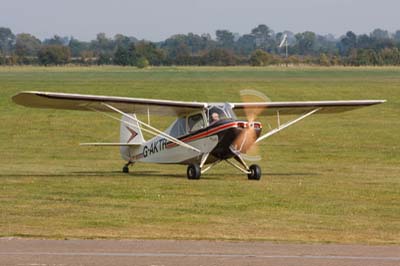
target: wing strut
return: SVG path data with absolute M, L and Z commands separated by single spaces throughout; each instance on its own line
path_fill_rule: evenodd
M 143 126 L 145 126 L 149 128 L 150 129 L 145 129 L 143 128 L 141 129 L 153 135 L 158 136 L 156 135 L 161 135 L 167 139 L 168 140 L 176 144 L 186 148 L 190 149 L 199 153 L 203 153 L 198 149 L 169 135 L 153 127 L 148 124 L 143 122 L 136 118 L 126 113 L 125 113 L 118 109 L 108 104 L 104 103 L 101 104 L 103 105 L 114 111 L 123 115 L 135 121 Z
M 278 112 L 278 128 L 276 128 L 263 135 L 256 140 L 256 143 L 265 139 L 273 135 L 290 126 L 296 123 L 313 114 L 322 109 L 323 108 L 316 108 L 297 118 L 282 125 L 280 124 L 279 111 Z

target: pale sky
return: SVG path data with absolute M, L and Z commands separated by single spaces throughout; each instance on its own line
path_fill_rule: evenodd
M 278 0 L 150 0 L 115 0 L 109 1 L 97 0 L 0 0 L 0 27 L 8 27 L 15 33 L 28 32 L 41 39 L 48 38 L 56 34 L 63 36 L 73 36 L 81 40 L 93 40 L 98 32 L 105 32 L 110 38 L 119 33 L 153 41 L 161 41 L 174 34 L 191 32 L 199 34 L 206 33 L 214 34 L 216 29 L 227 29 L 235 33 L 243 34 L 248 33 L 259 24 L 265 24 L 277 32 L 285 30 L 290 30 L 296 33 L 310 30 L 320 34 L 332 33 L 337 37 L 352 29 L 356 34 L 368 33 L 377 27 L 393 32 L 400 29 L 400 0 Z

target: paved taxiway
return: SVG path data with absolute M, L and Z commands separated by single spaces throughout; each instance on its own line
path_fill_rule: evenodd
M 0 265 L 40 266 L 83 265 L 144 265 L 148 266 L 165 265 L 270 265 L 300 266 L 304 265 L 311 266 L 315 265 L 322 266 L 326 265 L 357 266 L 379 265 L 384 266 L 400 266 L 400 246 L 374 246 L 352 245 L 320 244 L 281 244 L 266 242 L 235 242 L 199 241 L 147 240 L 38 240 L 4 238 L 0 240 Z

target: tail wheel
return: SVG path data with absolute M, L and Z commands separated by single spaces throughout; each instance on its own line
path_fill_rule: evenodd
M 125 173 L 129 173 L 129 166 L 134 164 L 134 162 L 128 161 L 124 166 L 122 169 L 122 172 Z
M 190 164 L 187 169 L 187 178 L 193 180 L 201 179 L 200 178 L 201 174 L 201 170 L 198 164 Z
M 129 167 L 128 166 L 124 166 L 122 170 L 123 173 L 129 173 Z
M 258 165 L 254 164 L 249 167 L 249 171 L 252 172 L 248 174 L 248 179 L 251 180 L 260 180 L 261 176 L 261 169 Z

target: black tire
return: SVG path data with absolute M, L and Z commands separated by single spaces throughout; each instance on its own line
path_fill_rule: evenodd
M 249 167 L 249 169 L 251 172 L 252 173 L 248 174 L 248 179 L 251 180 L 260 180 L 261 176 L 261 169 L 258 165 L 254 164 Z
M 191 180 L 196 180 L 200 179 L 201 174 L 201 170 L 198 164 L 190 164 L 187 169 L 187 178 Z
M 129 173 L 129 167 L 128 166 L 124 166 L 122 170 L 123 173 Z

